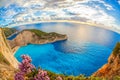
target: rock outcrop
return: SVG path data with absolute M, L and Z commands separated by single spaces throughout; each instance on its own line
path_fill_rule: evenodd
M 10 65 L 0 64 L 0 80 L 14 80 L 14 77 L 16 70 L 15 68 L 8 66 Z
M 51 33 L 46 33 L 39 30 L 31 29 L 29 30 L 24 30 L 17 35 L 15 39 L 11 40 L 8 40 L 9 44 L 10 44 L 11 48 L 15 48 L 17 46 L 22 46 L 26 45 L 30 43 L 31 44 L 40 44 L 51 43 L 56 41 L 65 40 L 67 39 L 67 36 L 65 35 L 58 34 L 53 32 Z
M 3 54 L 3 56 L 10 65 L 11 66 L 15 68 L 19 67 L 18 66 L 18 63 L 15 57 L 14 56 L 13 54 L 12 56 L 12 52 L 10 47 L 7 42 L 6 38 L 2 29 L 1 27 L 0 30 L 0 52 L 2 56 Z
M 108 63 L 106 64 L 96 72 L 92 75 L 95 76 L 103 78 L 107 78 L 109 80 L 114 80 L 114 77 L 119 76 L 120 76 L 120 43 L 117 43 L 116 47 L 115 48 L 110 56 L 108 60 Z

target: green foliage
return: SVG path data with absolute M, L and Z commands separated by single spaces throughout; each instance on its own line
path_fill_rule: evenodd
M 75 77 L 73 76 L 69 76 L 65 77 L 65 80 L 75 80 Z
M 60 74 L 56 74 L 52 72 L 48 71 L 47 70 L 48 74 L 49 78 L 50 76 L 50 80 L 55 80 Z M 61 75 L 61 76 L 62 76 L 63 75 Z
M 34 33 L 42 39 L 54 40 L 56 37 L 61 37 L 61 38 L 66 36 L 64 35 L 63 35 L 53 32 L 47 33 L 40 30 L 34 29 L 27 29 L 23 31 L 30 31 Z
M 0 51 L 0 63 L 1 63 L 5 64 L 10 65 L 10 64 L 6 59 Z
M 38 73 L 38 69 L 34 68 L 31 73 L 30 73 L 26 75 L 29 79 L 33 80 L 33 77 Z
M 29 31 L 34 32 L 37 36 L 42 37 L 42 36 L 48 34 L 44 32 L 36 29 L 27 29 L 24 31 Z
M 115 78 L 114 76 L 114 80 L 120 80 L 120 76 L 116 76 Z
M 115 47 L 113 51 L 114 56 L 115 55 L 119 53 L 120 53 L 120 42 L 118 42 Z
M 76 76 L 70 75 L 72 76 L 68 76 L 61 74 L 56 74 L 52 72 L 48 71 L 47 71 L 50 78 L 50 80 L 56 80 L 56 79 L 58 76 L 62 77 L 63 80 L 106 80 L 108 79 L 97 77 L 92 77 L 94 76 L 87 77 L 83 75 Z M 118 79 L 116 80 L 119 80 L 119 78 L 117 76 Z
M 108 79 L 103 78 L 90 76 L 88 79 L 89 80 L 106 80 Z
M 11 35 L 17 31 L 15 28 L 2 28 L 4 32 L 6 37 L 10 36 Z

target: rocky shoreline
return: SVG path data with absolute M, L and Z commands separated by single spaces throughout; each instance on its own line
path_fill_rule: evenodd
M 21 47 L 19 46 L 17 46 L 12 49 L 13 55 L 17 52 L 16 51 Z

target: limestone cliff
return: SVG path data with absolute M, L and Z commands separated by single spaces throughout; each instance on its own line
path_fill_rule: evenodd
M 15 68 L 8 66 L 10 65 L 0 64 L 0 80 L 14 80 L 14 77 L 16 70 Z
M 9 45 L 10 43 L 11 48 L 13 48 L 17 46 L 23 46 L 29 44 L 29 43 L 34 44 L 42 44 L 49 43 L 62 40 L 66 40 L 67 38 L 67 36 L 66 35 L 62 35 L 57 33 L 51 32 L 53 33 L 46 33 L 39 30 L 31 29 L 27 30 L 24 30 L 17 35 L 15 39 L 11 40 L 9 40 Z
M 12 56 L 12 52 L 10 47 L 7 42 L 6 38 L 2 29 L 1 27 L 0 29 L 0 53 L 2 57 L 0 60 L 3 60 L 1 59 L 5 58 L 3 61 L 7 62 L 9 65 L 10 66 L 16 68 L 18 67 L 18 63 L 15 57 L 14 56 L 13 54 Z
M 92 75 L 95 76 L 104 78 L 108 78 L 108 80 L 114 80 L 115 75 L 116 76 L 120 76 L 120 43 L 117 43 L 117 44 L 113 51 L 108 60 L 108 63 L 106 64 L 96 72 Z

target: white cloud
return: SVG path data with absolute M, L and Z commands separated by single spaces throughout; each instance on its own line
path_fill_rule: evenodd
M 120 4 L 120 0 L 118 0 L 119 6 Z
M 114 9 L 111 5 L 107 4 L 104 0 L 97 0 L 98 2 L 103 4 L 106 8 L 108 10 L 114 10 Z
M 68 2 L 73 2 L 73 0 L 65 0 Z
M 79 0 L 81 1 L 77 0 L 57 0 L 59 1 L 53 0 L 20 0 L 16 2 L 16 0 L 13 0 L 11 1 L 16 3 L 20 6 L 26 9 L 26 10 L 23 14 L 19 13 L 18 12 L 18 16 L 14 17 L 16 19 L 25 20 L 23 19 L 27 17 L 31 18 L 44 17 L 40 19 L 43 20 L 43 18 L 45 18 L 49 20 L 54 18 L 51 18 L 50 12 L 54 12 L 55 14 L 54 13 L 55 18 L 59 18 L 63 19 L 65 18 L 69 19 L 76 18 L 79 20 L 82 20 L 77 18 L 85 18 L 86 21 L 89 20 L 89 22 L 96 22 L 102 24 L 112 26 L 110 25 L 115 25 L 115 18 L 107 14 L 102 8 L 102 7 L 96 4 L 93 3 L 95 2 L 97 2 L 104 5 L 105 6 L 107 10 L 114 10 L 114 8 L 110 5 L 105 2 L 103 1 L 105 0 Z M 88 3 L 91 2 L 94 4 L 95 7 L 94 8 L 91 6 L 83 3 Z M 41 14 L 36 16 L 34 13 L 38 12 L 36 11 L 40 11 L 44 13 L 39 13 Z M 10 13 L 6 15 L 11 15 L 15 14 L 13 10 L 12 12 L 8 12 Z M 67 12 L 63 11 L 65 10 L 69 11 Z M 31 8 L 34 7 L 34 9 Z M 120 3 L 120 0 L 119 1 Z M 75 15 L 72 15 L 73 14 Z

